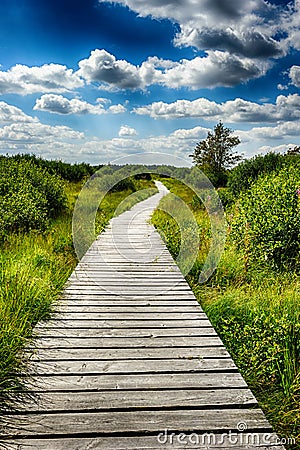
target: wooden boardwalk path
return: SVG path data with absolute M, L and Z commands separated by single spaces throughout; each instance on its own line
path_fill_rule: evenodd
M 147 221 L 164 193 L 160 185 L 160 193 L 138 204 L 131 210 L 113 219 L 108 227 L 93 244 L 72 275 L 66 287 L 59 306 L 60 313 L 49 323 L 36 327 L 39 335 L 31 360 L 31 376 L 28 380 L 28 387 L 33 397 L 20 405 L 17 412 L 4 414 L 5 432 L 0 439 L 6 448 L 24 450 L 34 449 L 43 450 L 125 449 L 234 448 L 269 448 L 276 438 L 256 401 L 200 306 L 158 234 Z M 273 444 L 272 449 L 283 448 Z

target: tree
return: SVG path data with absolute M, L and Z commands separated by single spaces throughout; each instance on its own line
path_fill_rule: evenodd
M 222 124 L 221 120 L 214 128 L 214 132 L 208 132 L 207 138 L 199 142 L 196 146 L 193 154 L 189 155 L 193 160 L 196 165 L 201 167 L 204 171 L 211 179 L 213 183 L 220 186 L 226 184 L 227 176 L 226 170 L 242 159 L 242 156 L 233 150 L 240 142 L 239 136 L 232 136 L 233 131 Z

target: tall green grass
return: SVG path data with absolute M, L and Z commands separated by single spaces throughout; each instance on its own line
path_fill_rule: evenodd
M 194 211 L 198 224 L 201 237 L 198 256 L 187 279 L 195 294 L 247 382 L 255 394 L 264 412 L 278 434 L 282 437 L 296 439 L 297 445 L 290 448 L 300 448 L 300 277 L 296 271 L 280 272 L 260 267 L 256 268 L 255 264 L 249 267 L 243 253 L 237 250 L 229 240 L 217 269 L 212 278 L 203 285 L 198 284 L 198 277 L 207 255 L 210 241 L 209 220 L 207 214 L 196 202 L 191 191 L 175 180 L 167 179 L 163 181 L 173 193 L 181 197 Z M 160 232 L 172 254 L 176 257 L 181 239 L 179 227 L 169 215 L 158 209 L 152 217 L 152 221 Z
M 58 219 L 53 222 L 51 230 L 43 234 L 39 233 L 13 234 L 8 237 L 1 249 L 0 262 L 0 377 L 0 391 L 3 399 L 8 397 L 10 391 L 19 386 L 17 375 L 25 369 L 26 361 L 21 351 L 31 338 L 34 325 L 39 321 L 50 317 L 53 303 L 57 298 L 63 286 L 75 265 L 76 260 L 71 243 L 71 218 L 69 214 L 65 219 Z

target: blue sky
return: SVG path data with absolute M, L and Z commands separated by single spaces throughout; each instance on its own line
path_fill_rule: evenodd
M 219 120 L 234 130 L 242 142 L 237 149 L 248 157 L 271 150 L 282 152 L 300 143 L 300 1 L 228 0 L 121 0 L 113 1 L 93 0 L 1 0 L 0 5 L 0 153 L 34 153 L 47 158 L 59 158 L 69 162 L 84 161 L 96 164 L 111 161 L 125 155 L 152 151 L 172 154 L 187 159 L 195 146 Z

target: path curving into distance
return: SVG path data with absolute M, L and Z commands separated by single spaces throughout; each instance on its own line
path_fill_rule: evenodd
M 65 288 L 55 318 L 51 321 L 37 326 L 38 339 L 31 357 L 31 374 L 27 383 L 33 397 L 20 403 L 16 412 L 3 412 L 2 418 L 5 423 L 0 440 L 6 448 L 22 450 L 95 450 L 217 448 L 266 449 L 277 440 L 252 394 L 202 309 L 159 235 L 149 221 L 152 213 L 168 190 L 158 181 L 159 192 L 111 221 L 107 228 L 92 245 L 71 276 Z M 281 445 L 273 445 L 272 449 L 281 449 Z

